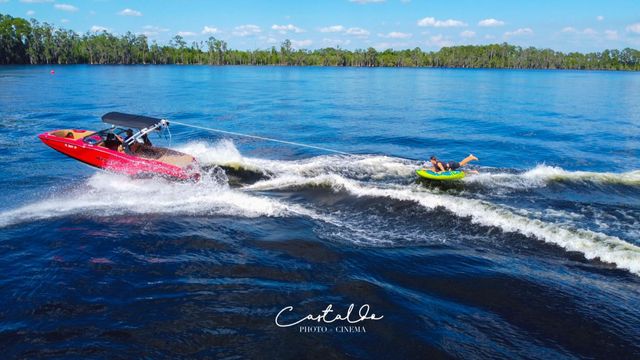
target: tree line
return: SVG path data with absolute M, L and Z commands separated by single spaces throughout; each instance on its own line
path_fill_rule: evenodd
M 197 64 L 220 65 L 284 65 L 307 66 L 408 67 L 501 68 L 534 69 L 575 69 L 640 70 L 640 51 L 628 48 L 621 50 L 607 50 L 583 54 L 576 52 L 564 53 L 549 49 L 527 48 L 507 44 L 475 45 L 444 47 L 434 52 L 426 52 L 417 47 L 411 50 L 387 50 L 381 51 L 371 48 L 351 51 L 339 48 L 326 48 L 314 50 L 293 49 L 291 41 L 286 40 L 277 48 L 250 50 L 245 51 L 229 49 L 225 41 L 211 37 L 205 41 L 194 41 L 189 43 L 180 35 L 175 35 L 167 45 L 159 45 L 155 40 L 150 43 L 146 35 L 128 33 L 118 36 L 105 31 L 80 34 L 73 31 L 55 27 L 51 24 L 0 14 L 0 64 Z

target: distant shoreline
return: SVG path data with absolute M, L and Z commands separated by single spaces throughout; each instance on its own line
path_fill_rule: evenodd
M 36 67 L 72 67 L 77 66 L 106 67 L 110 66 L 121 67 L 169 67 L 174 66 L 183 67 L 246 67 L 267 68 L 271 67 L 284 68 L 330 68 L 334 69 L 338 68 L 349 69 L 418 69 L 441 70 L 515 70 L 538 71 L 565 71 L 588 72 L 620 72 L 624 73 L 635 72 L 639 72 L 640 70 L 630 69 L 599 69 L 595 68 L 583 69 L 561 68 L 518 68 L 496 67 L 492 68 L 486 67 L 454 67 L 414 66 L 347 66 L 325 65 L 292 65 L 270 64 L 226 64 L 222 65 L 212 64 L 201 64 L 197 63 L 191 64 L 152 64 L 148 63 L 144 64 L 140 63 L 130 64 L 109 63 L 101 64 L 77 63 L 70 63 L 68 64 L 0 64 L 0 68 L 13 66 Z
M 350 50 L 338 48 L 325 48 L 313 50 L 294 49 L 290 40 L 286 40 L 277 48 L 249 50 L 228 49 L 226 41 L 211 37 L 206 41 L 194 41 L 190 44 L 180 35 L 174 36 L 168 45 L 160 45 L 153 41 L 149 44 L 147 36 L 129 32 L 118 37 L 106 31 L 81 34 L 52 26 L 46 23 L 0 14 L 0 48 L 8 50 L 0 54 L 0 65 L 57 65 L 78 64 L 101 65 L 197 65 L 294 66 L 371 67 L 477 69 L 591 70 L 640 71 L 640 51 L 629 48 L 591 53 L 572 52 L 568 53 L 531 47 L 525 48 L 509 44 L 469 45 L 444 47 L 437 51 L 426 52 L 417 47 L 413 49 L 379 51 L 373 48 Z

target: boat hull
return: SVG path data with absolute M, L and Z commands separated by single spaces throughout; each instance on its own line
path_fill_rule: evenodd
M 68 138 L 57 136 L 56 133 L 65 132 L 68 130 L 57 130 L 38 135 L 39 139 L 45 144 L 53 149 L 70 157 L 94 167 L 131 176 L 138 177 L 158 176 L 181 180 L 189 180 L 198 181 L 200 176 L 195 158 L 192 163 L 187 166 L 182 167 L 151 159 L 143 158 L 117 151 L 111 150 L 102 146 L 88 144 L 84 141 L 84 137 L 89 136 L 94 133 L 82 130 L 69 130 L 78 134 L 87 134 L 78 138 Z

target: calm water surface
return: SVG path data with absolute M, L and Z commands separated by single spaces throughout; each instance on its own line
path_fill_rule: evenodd
M 610 72 L 166 66 L 77 66 L 51 67 L 0 67 L 0 319 L 0 347 L 6 357 L 258 358 L 293 357 L 351 358 L 640 358 L 640 74 Z M 172 139 L 151 139 L 196 156 L 207 175 L 201 183 L 174 183 L 159 179 L 132 179 L 95 170 L 53 151 L 38 141 L 36 134 L 58 128 L 102 129 L 99 116 L 109 111 L 140 113 L 197 125 L 327 147 L 354 154 L 342 155 L 244 138 L 232 138 L 179 125 L 172 126 Z M 328 333 L 304 333 L 298 327 L 280 328 L 273 323 L 277 312 L 289 305 L 295 308 L 285 321 L 321 312 L 329 303 L 340 314 L 351 304 L 367 304 L 384 319 L 359 323 L 367 333 L 341 333 L 330 323 Z M 434 153 L 444 160 L 460 160 L 472 152 L 481 159 L 472 166 L 481 173 L 457 183 L 435 184 L 415 180 L 417 164 Z

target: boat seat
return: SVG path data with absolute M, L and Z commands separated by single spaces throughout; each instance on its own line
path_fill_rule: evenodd
M 187 166 L 193 162 L 193 157 L 189 155 L 183 154 L 166 154 L 157 159 L 158 161 L 170 164 L 181 167 L 183 167 Z
M 78 139 L 84 138 L 94 133 L 95 132 L 83 130 L 67 129 L 62 129 L 64 130 L 59 130 L 51 132 L 50 134 L 54 136 L 64 138 L 77 140 Z
M 156 160 L 162 162 L 180 167 L 184 167 L 189 165 L 193 163 L 194 159 L 192 156 L 169 149 L 159 147 L 143 146 L 135 155 L 143 158 Z

